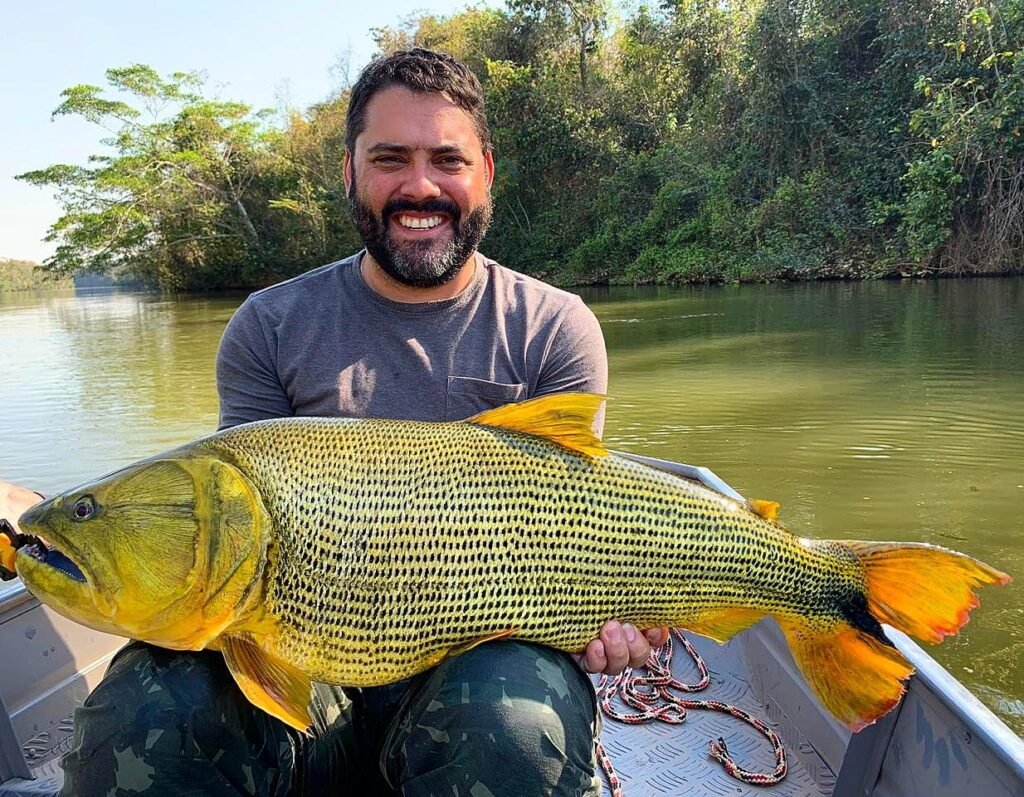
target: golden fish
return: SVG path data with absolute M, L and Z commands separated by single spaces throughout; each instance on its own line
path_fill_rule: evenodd
M 898 702 L 912 668 L 885 636 L 881 622 L 931 642 L 958 631 L 977 602 L 972 591 L 977 585 L 1009 582 L 1009 576 L 962 554 L 923 544 L 822 541 L 793 536 L 776 523 L 773 503 L 743 504 L 690 481 L 608 453 L 590 429 L 601 396 L 562 393 L 489 411 L 461 423 L 287 417 L 235 427 L 135 464 L 39 504 L 20 518 L 22 531 L 45 538 L 47 545 L 22 545 L 16 557 L 17 571 L 37 598 L 79 623 L 175 649 L 220 649 L 237 684 L 253 703 L 297 729 L 309 727 L 310 679 L 352 686 L 378 685 L 408 677 L 481 642 L 508 636 L 580 651 L 610 617 L 642 627 L 680 626 L 723 641 L 768 614 L 778 621 L 806 678 L 823 704 L 852 729 L 873 721 Z

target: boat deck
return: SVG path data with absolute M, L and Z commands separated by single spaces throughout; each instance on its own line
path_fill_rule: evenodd
M 759 698 L 758 681 L 741 654 L 745 641 L 738 638 L 723 646 L 690 633 L 686 636 L 704 659 L 710 671 L 711 683 L 704 691 L 679 695 L 690 700 L 715 700 L 735 705 L 765 722 L 783 737 L 789 771 L 781 783 L 773 786 L 748 785 L 728 775 L 721 764 L 707 753 L 709 742 L 720 737 L 726 740 L 731 757 L 742 769 L 771 774 L 775 767 L 775 757 L 770 741 L 748 723 L 726 714 L 709 710 L 689 710 L 682 725 L 653 721 L 637 725 L 626 724 L 604 717 L 602 741 L 621 782 L 625 797 L 662 797 L 684 795 L 715 797 L 755 795 L 762 797 L 826 797 L 832 793 L 836 777 L 813 746 Z M 674 678 L 685 683 L 696 683 L 701 677 L 681 645 L 676 642 L 671 664 Z M 616 699 L 617 710 L 633 711 Z

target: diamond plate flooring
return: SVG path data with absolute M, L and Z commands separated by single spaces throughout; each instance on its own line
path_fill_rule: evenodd
M 748 785 L 730 777 L 718 762 L 707 754 L 709 742 L 720 737 L 726 740 L 730 754 L 739 766 L 749 770 L 771 773 L 776 765 L 771 743 L 765 737 L 743 721 L 722 713 L 704 710 L 689 710 L 684 724 L 674 725 L 653 721 L 638 725 L 628 725 L 603 716 L 602 741 L 622 784 L 625 797 L 821 797 L 826 797 L 832 793 L 835 778 L 822 761 L 816 779 L 787 744 L 788 774 L 780 784 L 771 787 Z M 696 700 L 714 699 L 736 705 L 774 726 L 750 685 L 749 673 L 737 653 L 739 646 L 732 644 L 723 646 L 689 633 L 687 637 L 704 659 L 711 672 L 711 683 L 706 690 L 684 696 Z M 699 679 L 696 669 L 681 645 L 675 642 L 672 673 L 677 680 L 695 684 Z M 618 709 L 632 711 L 617 701 Z

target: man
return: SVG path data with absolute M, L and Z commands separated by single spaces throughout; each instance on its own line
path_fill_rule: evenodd
M 224 334 L 216 365 L 222 428 L 264 418 L 297 415 L 338 415 L 432 420 L 461 419 L 490 407 L 566 390 L 605 392 L 604 344 L 596 320 L 578 298 L 504 268 L 476 251 L 490 220 L 494 162 L 479 83 L 469 70 L 449 56 L 415 49 L 375 61 L 363 72 L 349 99 L 344 176 L 353 217 L 367 250 L 254 294 L 237 311 Z M 642 662 L 665 632 L 647 633 L 610 621 L 577 661 L 555 650 L 512 641 L 482 645 L 406 682 L 373 689 L 348 690 L 318 685 L 313 706 L 314 733 L 307 739 L 250 705 L 233 684 L 218 652 L 176 653 L 133 642 L 117 655 L 105 679 L 76 715 L 75 747 L 65 759 L 65 795 L 377 794 L 564 795 L 599 794 L 592 749 L 598 722 L 592 689 L 583 671 L 613 673 Z

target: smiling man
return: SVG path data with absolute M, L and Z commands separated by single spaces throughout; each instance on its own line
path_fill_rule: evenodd
M 222 428 L 265 418 L 299 415 L 332 415 L 437 420 L 458 420 L 492 407 L 559 391 L 605 392 L 607 376 L 603 338 L 595 318 L 579 298 L 503 267 L 476 250 L 492 218 L 490 191 L 495 167 L 480 84 L 467 68 L 447 55 L 416 49 L 375 60 L 352 89 L 348 112 L 344 177 L 353 219 L 366 250 L 252 295 L 238 310 L 225 331 L 216 363 Z M 314 735 L 305 738 L 249 704 L 231 681 L 219 652 L 170 652 L 133 642 L 118 654 L 104 680 L 76 716 L 75 748 L 65 757 L 65 795 L 301 795 L 345 794 L 464 795 L 597 795 L 593 745 L 598 723 L 593 691 L 584 671 L 615 673 L 644 661 L 651 645 L 666 636 L 609 622 L 577 660 L 551 649 L 509 640 L 481 645 L 409 680 L 381 688 L 351 690 L 318 685 L 314 703 Z
M 468 266 L 491 220 L 490 188 L 494 174 L 493 154 L 465 112 L 443 94 L 420 94 L 400 85 L 380 90 L 372 99 L 372 111 L 354 121 L 367 125 L 357 137 L 350 134 L 345 162 L 345 177 L 354 222 L 365 244 L 368 255 L 362 259 L 362 275 L 372 288 L 383 295 L 412 302 L 424 301 L 424 289 L 434 289 L 431 299 L 457 295 L 471 283 L 476 265 Z

